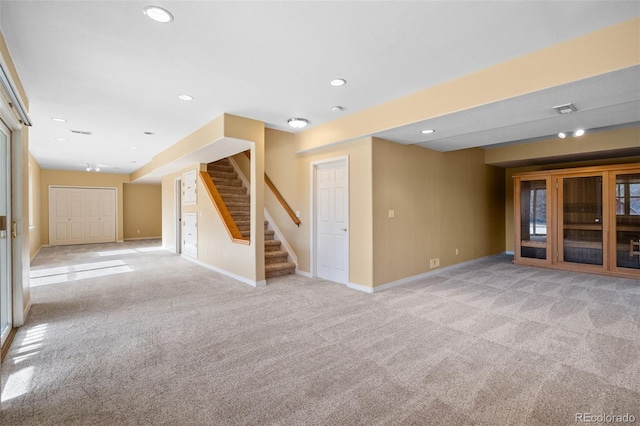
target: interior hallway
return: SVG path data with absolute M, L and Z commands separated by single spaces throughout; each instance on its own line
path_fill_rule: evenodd
M 270 280 L 266 288 L 253 288 L 194 264 L 161 248 L 158 240 L 123 243 L 43 248 L 32 265 L 32 309 L 25 326 L 20 328 L 2 368 L 2 407 L 0 423 L 9 425 L 232 424 L 574 424 L 578 412 L 640 415 L 640 286 L 638 281 L 513 265 L 506 254 L 437 273 L 428 278 L 370 296 L 333 283 L 294 275 Z

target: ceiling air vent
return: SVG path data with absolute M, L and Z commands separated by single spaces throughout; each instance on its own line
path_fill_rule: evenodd
M 566 114 L 571 113 L 577 111 L 577 108 L 571 103 L 567 103 L 569 104 L 565 104 L 552 107 L 560 114 Z
M 73 133 L 85 135 L 90 135 L 93 133 L 89 131 L 75 130 L 72 129 L 71 132 Z

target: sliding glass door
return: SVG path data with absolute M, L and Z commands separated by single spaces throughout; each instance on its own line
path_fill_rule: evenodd
M 0 337 L 0 345 L 3 344 L 8 336 L 12 326 L 12 306 L 10 244 L 11 244 L 10 227 L 11 220 L 10 213 L 10 131 L 0 120 Z

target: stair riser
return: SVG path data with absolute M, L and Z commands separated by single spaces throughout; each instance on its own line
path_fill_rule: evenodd
M 267 245 L 265 240 L 265 252 L 280 251 L 280 246 L 279 241 L 277 245 Z M 266 240 L 269 241 L 277 241 L 275 240 Z
M 208 173 L 215 172 L 235 172 L 234 167 L 230 164 L 226 165 L 222 164 L 217 164 L 213 163 L 215 164 L 209 164 L 207 168 Z
M 289 268 L 291 269 L 286 269 L 275 271 L 270 271 L 265 273 L 265 278 L 271 278 L 278 277 L 295 273 L 295 268 Z
M 249 214 L 250 213 L 250 209 L 247 205 L 247 207 L 239 206 L 227 206 L 228 211 L 233 215 L 235 213 L 241 213 L 245 215 Z
M 284 256 L 272 257 L 266 257 L 265 260 L 265 264 L 270 264 L 287 262 L 288 256 L 286 255 L 282 255 Z
M 214 179 L 225 179 L 234 180 L 238 179 L 238 175 L 235 171 L 231 172 L 219 171 L 209 171 L 209 175 Z
M 240 186 L 240 187 L 221 186 L 217 186 L 218 191 L 223 198 L 224 198 L 226 194 L 246 195 L 246 188 Z
M 245 203 L 250 204 L 250 197 L 249 195 L 241 194 L 223 194 L 225 195 L 221 195 L 226 204 L 227 203 L 231 202 L 234 203 Z
M 243 186 L 243 182 L 239 179 L 231 179 L 212 177 L 212 179 L 217 188 L 219 186 L 224 186 L 241 187 Z

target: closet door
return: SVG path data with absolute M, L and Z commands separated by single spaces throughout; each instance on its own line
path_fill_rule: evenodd
M 603 189 L 607 187 L 607 175 L 600 173 L 562 176 L 557 178 L 558 190 L 558 250 L 557 254 L 558 263 L 571 270 L 596 272 L 606 270 L 608 265 L 608 237 L 609 207 L 606 202 L 607 192 Z
M 50 187 L 49 207 L 50 245 L 65 245 L 108 242 L 116 242 L 116 190 L 108 188 L 84 188 Z
M 84 206 L 82 190 L 74 188 L 60 188 L 52 187 L 50 190 L 49 207 L 50 213 L 49 225 L 50 245 L 59 245 L 82 244 L 84 241 Z

